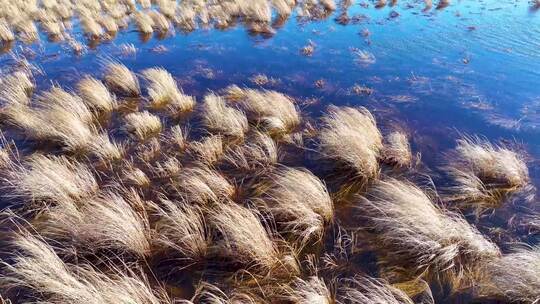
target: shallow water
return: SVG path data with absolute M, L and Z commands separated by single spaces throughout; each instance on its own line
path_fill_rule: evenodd
M 383 130 L 398 126 L 410 133 L 414 152 L 421 153 L 426 172 L 438 180 L 438 166 L 442 164 L 442 153 L 453 147 L 456 139 L 463 134 L 484 136 L 494 142 L 501 141 L 512 142 L 530 154 L 529 171 L 534 184 L 540 186 L 540 173 L 537 160 L 540 156 L 540 17 L 527 1 L 454 1 L 448 8 L 423 11 L 423 1 L 400 2 L 395 6 L 375 9 L 371 2 L 367 8 L 355 3 L 347 11 L 352 20 L 346 25 L 338 24 L 335 19 L 341 13 L 339 9 L 325 20 L 304 22 L 290 17 L 271 38 L 250 34 L 241 24 L 226 30 L 198 29 L 190 33 L 178 32 L 163 39 L 152 38 L 143 43 L 134 28 L 119 32 L 115 40 L 101 43 L 81 56 L 73 54 L 61 43 L 47 42 L 44 35 L 39 45 L 14 44 L 11 53 L 0 54 L 0 70 L 9 70 L 13 54 L 24 57 L 41 68 L 45 75 L 37 75 L 38 87 L 47 89 L 52 81 L 72 88 L 84 73 L 101 76 L 100 62 L 110 57 L 118 59 L 134 71 L 161 65 L 174 75 L 185 92 L 200 99 L 208 90 L 219 90 L 230 84 L 252 87 L 259 87 L 251 79 L 259 73 L 275 80 L 261 87 L 286 92 L 301 102 L 304 113 L 318 117 L 328 104 L 365 106 L 376 115 Z M 539 239 L 538 232 L 518 228 L 513 239 L 537 245 Z M 502 213 L 480 223 L 487 228 L 502 225 L 511 215 Z M 527 209 L 540 210 L 535 200 L 526 204 L 518 200 L 516 210 L 526 215 Z M 374 90 L 372 94 L 357 94 L 351 89 L 357 84 Z M 303 56 L 300 50 L 312 41 L 315 46 L 313 56 Z M 133 44 L 138 51 L 134 54 L 124 54 L 120 47 L 125 44 Z M 84 39 L 79 27 L 74 23 L 74 37 Z M 358 50 L 372 55 L 362 61 L 357 54 Z M 507 238 L 496 242 L 503 247 Z

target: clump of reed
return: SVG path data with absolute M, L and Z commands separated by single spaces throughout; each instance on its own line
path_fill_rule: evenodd
M 91 170 L 86 166 L 80 163 L 72 161 L 65 157 L 60 157 L 40 155 L 35 155 L 30 158 L 20 165 L 14 164 L 8 171 L 5 178 L 6 192 L 15 199 L 21 199 L 27 202 L 50 203 L 61 205 L 68 204 L 75 201 L 80 201 L 93 195 L 98 191 L 98 184 Z
M 358 108 L 330 106 L 326 115 L 322 119 L 322 128 L 318 136 L 318 150 L 322 157 L 340 162 L 355 170 L 358 175 L 366 179 L 376 178 L 379 172 L 378 159 L 383 148 L 382 136 L 377 127 L 375 119 L 369 111 L 365 108 Z
M 332 281 L 331 286 L 327 285 L 324 280 L 316 276 L 312 276 L 306 279 L 296 278 L 291 285 L 284 288 L 284 294 L 283 298 L 293 303 L 300 303 L 304 304 L 311 303 L 325 304 L 338 303 L 365 303 L 369 304 L 382 303 L 409 304 L 414 303 L 404 292 L 383 280 L 360 275 L 350 278 L 343 278 Z
M 325 226 L 333 220 L 334 210 L 333 203 L 324 184 L 310 172 L 306 170 L 287 168 L 280 168 L 268 174 L 266 178 L 255 186 L 253 191 L 254 195 L 252 202 L 265 213 L 269 213 L 276 222 L 278 226 L 278 230 L 284 234 L 292 237 L 295 243 L 301 246 L 307 245 L 308 241 L 320 242 L 324 234 Z
M 189 147 L 188 152 L 193 158 L 205 164 L 210 165 L 214 165 L 224 157 L 225 152 L 224 147 L 224 143 L 223 139 L 221 135 L 211 135 L 213 136 L 208 136 L 199 141 L 195 142 L 191 142 Z
M 90 76 L 87 76 L 78 82 L 77 87 L 79 93 L 82 99 L 88 107 L 96 112 L 101 113 L 108 113 L 112 111 L 117 107 L 117 103 L 115 97 L 109 91 L 105 85 L 100 81 Z
M 273 136 L 280 136 L 291 133 L 299 126 L 301 119 L 293 100 L 289 97 L 279 92 L 266 90 L 262 91 L 251 89 L 241 89 L 237 87 L 234 90 L 241 101 L 242 99 L 242 107 L 245 111 L 249 119 L 255 122 L 264 130 L 268 132 Z
M 159 218 L 154 224 L 154 229 L 157 234 L 157 240 L 153 241 L 165 251 L 169 250 L 174 252 L 180 261 L 186 264 L 195 263 L 204 260 L 208 253 L 209 248 L 211 244 L 211 235 L 206 223 L 203 210 L 199 207 L 192 207 L 181 201 L 170 201 L 165 199 L 160 201 L 159 206 L 157 203 L 153 213 Z
M 486 238 L 459 214 L 444 210 L 434 204 L 426 193 L 411 183 L 392 179 L 377 182 L 370 190 L 367 199 L 363 198 L 358 199 L 357 206 L 360 216 L 365 222 L 365 228 L 374 233 L 374 245 L 378 247 L 381 255 L 380 262 L 386 266 L 392 279 L 414 278 L 424 276 L 430 279 L 436 279 L 448 284 L 453 288 L 458 289 L 471 283 L 480 272 L 480 265 L 497 258 L 500 254 L 498 247 Z
M 172 75 L 162 68 L 150 68 L 142 72 L 143 76 L 149 84 L 148 91 L 150 99 L 150 107 L 158 109 L 168 106 L 173 112 L 178 113 L 188 112 L 194 109 L 195 104 L 195 100 L 183 94 L 183 93 L 178 87 Z
M 225 136 L 243 140 L 246 132 L 248 131 L 248 121 L 244 113 L 232 107 L 227 106 L 225 100 L 220 96 L 210 93 L 204 99 L 202 114 L 202 122 L 208 131 Z
M 210 169 L 207 165 L 202 164 L 186 168 L 177 176 L 173 177 L 170 183 L 172 190 L 172 195 L 179 197 L 192 204 L 196 204 L 201 206 L 215 204 L 232 198 L 235 193 L 235 187 L 221 174 L 218 171 Z
M 140 11 L 134 15 L 136 25 L 139 32 L 143 34 L 152 34 L 153 32 L 153 27 L 155 26 L 154 21 L 147 13 Z
M 402 132 L 398 131 L 394 131 L 387 135 L 385 138 L 384 146 L 381 152 L 383 160 L 387 163 L 400 167 L 407 167 L 411 165 L 412 159 L 412 155 L 410 145 L 407 136 Z
M 5 21 L 1 20 L 0 23 L 0 41 L 3 42 L 9 42 L 14 40 L 15 38 L 15 36 L 13 32 Z
M 454 152 L 448 155 L 448 164 L 445 168 L 452 179 L 453 184 L 448 189 L 448 200 L 476 208 L 480 211 L 483 209 L 497 207 L 501 202 L 505 195 L 515 192 L 526 187 L 529 183 L 528 169 L 523 156 L 517 152 L 502 146 L 497 146 L 478 138 L 463 138 L 458 140 L 458 144 Z
M 91 39 L 99 39 L 103 36 L 104 32 L 104 31 L 100 24 L 91 16 L 83 16 L 81 19 L 81 25 L 86 35 Z
M 162 130 L 162 124 L 160 118 L 146 111 L 142 112 L 130 113 L 124 117 L 124 128 L 126 132 L 136 139 L 140 141 L 145 141 L 149 139 L 158 135 Z
M 139 271 L 121 269 L 113 266 L 110 270 L 111 274 L 106 274 L 95 269 L 89 264 L 67 264 L 59 257 L 54 248 L 38 236 L 34 236 L 27 231 L 23 231 L 14 235 L 11 242 L 15 252 L 11 263 L 3 262 L 4 270 L 0 280 L 4 289 L 21 288 L 30 291 L 24 296 L 31 301 L 41 301 L 49 303 L 120 303 L 124 302 L 133 303 L 149 303 L 156 304 L 171 302 L 165 292 L 159 288 L 152 288 L 147 278 Z
M 263 225 L 253 211 L 244 207 L 237 205 L 233 202 L 225 202 L 214 207 L 210 214 L 209 221 L 221 237 L 215 241 L 212 251 L 216 256 L 229 260 L 233 263 L 237 264 L 250 273 L 265 275 L 277 269 L 284 270 L 287 276 L 293 275 L 298 272 L 297 264 L 286 263 L 283 255 L 278 246 L 270 236 L 267 229 Z
M 540 246 L 529 248 L 524 247 L 514 249 L 514 251 L 490 262 L 485 265 L 485 279 L 479 282 L 478 296 L 505 301 L 520 303 L 536 303 L 540 301 Z
M 267 134 L 260 132 L 256 132 L 241 145 L 235 145 L 228 147 L 223 158 L 226 163 L 234 168 L 239 169 L 245 172 L 254 172 L 260 170 L 265 170 L 274 166 L 280 161 L 280 154 L 278 144 Z
M 1 78 L 0 85 L 0 101 L 5 108 L 5 106 L 22 105 L 28 105 L 30 102 L 30 97 L 33 92 L 35 85 L 33 81 L 29 72 L 25 71 L 16 71 Z
M 105 74 L 104 79 L 107 85 L 113 89 L 123 94 L 130 96 L 139 96 L 141 92 L 138 79 L 126 66 L 120 63 L 112 61 L 108 61 L 105 65 Z

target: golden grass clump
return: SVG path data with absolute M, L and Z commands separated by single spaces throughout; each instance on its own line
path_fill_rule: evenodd
M 37 41 L 39 38 L 38 30 L 35 24 L 32 20 L 25 19 L 23 16 L 21 19 L 14 24 L 14 29 L 21 40 L 26 43 Z
M 98 39 L 102 37 L 104 33 L 103 29 L 99 23 L 91 16 L 83 16 L 81 20 L 81 25 L 85 33 L 89 38 L 94 39 Z
M 316 276 L 313 276 L 306 279 L 296 278 L 291 285 L 284 288 L 284 299 L 291 303 L 304 304 L 330 304 L 335 303 L 335 296 L 322 279 Z
M 338 282 L 338 288 L 337 295 L 338 303 L 362 303 L 375 304 L 379 303 L 396 304 L 413 304 L 414 302 L 402 291 L 383 280 L 358 275 L 352 278 L 343 279 Z
M 25 71 L 17 71 L 7 75 L 0 79 L 0 106 L 21 105 L 28 105 L 30 102 L 30 96 L 34 89 L 35 85 L 29 73 Z
M 153 32 L 153 27 L 155 26 L 154 21 L 150 16 L 150 15 L 142 11 L 137 11 L 134 16 L 138 31 L 143 34 L 152 34 Z
M 150 11 L 148 14 L 152 20 L 153 21 L 153 25 L 159 33 L 167 33 L 170 29 L 170 23 L 168 19 L 162 13 L 155 11 Z
M 337 7 L 335 1 L 333 0 L 319 0 L 319 3 L 327 10 L 332 11 L 336 10 Z
M 111 270 L 112 274 L 107 275 L 94 269 L 88 264 L 83 263 L 78 265 L 67 264 L 61 260 L 52 247 L 41 239 L 25 231 L 14 236 L 12 243 L 17 251 L 11 264 L 5 264 L 6 274 L 1 275 L 0 280 L 5 288 L 24 288 L 30 291 L 32 295 L 32 301 L 60 304 L 61 303 L 88 303 L 92 304 L 109 303 L 148 303 L 152 304 L 171 303 L 164 292 L 159 288 L 151 288 L 147 278 L 142 273 L 138 274 L 132 270 L 123 271 L 113 267 Z
M 135 74 L 130 71 L 126 66 L 120 63 L 112 61 L 106 62 L 105 72 L 105 76 L 104 78 L 107 85 L 113 89 L 129 96 L 139 96 L 141 92 L 140 89 L 139 82 Z
M 158 136 L 162 129 L 162 124 L 160 118 L 146 111 L 143 112 L 131 113 L 125 116 L 124 119 L 125 124 L 124 128 L 130 135 L 136 139 L 141 141 L 145 141 L 153 137 Z
M 257 122 L 263 129 L 267 131 L 273 136 L 277 136 L 290 133 L 299 126 L 301 118 L 291 98 L 285 95 L 275 91 L 262 91 L 251 89 L 242 89 L 243 93 L 243 98 L 242 106 L 247 114 L 249 119 Z
M 486 141 L 481 140 L 477 138 L 463 138 L 459 140 L 455 152 L 449 156 L 449 164 L 444 168 L 448 171 L 453 183 L 448 190 L 449 194 L 447 198 L 451 201 L 471 205 L 480 209 L 497 207 L 501 202 L 505 194 L 514 192 L 527 186 L 529 182 L 529 176 L 528 169 L 523 157 L 516 152 L 507 148 L 493 145 Z
M 513 252 L 494 260 L 487 264 L 485 268 L 486 274 L 485 280 L 480 283 L 478 294 L 483 297 L 498 299 L 502 301 L 509 301 L 513 303 L 536 303 L 540 302 L 540 247 L 536 246 L 531 248 L 516 248 Z
M 189 206 L 182 202 L 176 201 L 162 200 L 154 213 L 159 217 L 154 225 L 154 229 L 158 235 L 156 243 L 176 252 L 180 255 L 180 260 L 189 263 L 201 261 L 207 256 L 208 250 L 211 243 L 211 236 L 206 224 L 203 212 L 199 207 Z
M 45 140 L 54 142 L 62 145 L 64 149 L 75 152 L 81 152 L 85 151 L 94 153 L 99 155 L 102 154 L 102 147 L 96 143 L 95 138 L 98 132 L 93 123 L 93 114 L 80 97 L 74 94 L 68 92 L 57 86 L 53 86 L 49 91 L 42 92 L 35 100 L 35 107 L 31 108 L 26 106 L 22 106 L 10 107 L 5 110 L 8 122 L 12 125 L 24 131 L 25 136 L 35 140 Z M 105 143 L 109 149 L 113 146 L 108 143 L 108 136 L 101 136 L 99 144 Z
M 64 31 L 63 27 L 60 23 L 59 21 L 51 20 L 46 20 L 48 21 L 41 22 L 41 27 L 42 25 L 43 29 L 49 36 L 51 38 L 54 40 L 63 38 L 63 31 Z
M 412 304 L 414 303 L 404 292 L 381 279 L 377 279 L 365 276 L 358 275 L 352 278 L 344 278 L 333 281 L 330 287 L 320 277 L 312 276 L 306 279 L 296 278 L 291 285 L 284 288 L 284 299 L 292 303 L 305 304 L 311 303 L 322 304 L 344 303 L 361 304 L 377 304 L 381 303 L 396 304 Z
M 526 185 L 529 180 L 528 170 L 524 160 L 518 153 L 507 148 L 493 145 L 486 141 L 482 141 L 479 139 L 471 139 L 465 138 L 459 140 L 456 149 L 457 154 L 460 158 L 455 160 L 462 166 L 470 168 L 471 171 L 486 183 L 491 183 L 505 187 L 520 187 Z
M 91 170 L 86 166 L 77 162 L 71 161 L 64 157 L 59 157 L 39 155 L 35 155 L 29 159 L 22 165 L 17 165 L 10 169 L 7 173 L 6 183 L 10 194 L 16 198 L 21 198 L 28 201 L 41 202 L 50 202 L 60 205 L 70 204 L 75 201 L 80 201 L 94 195 L 98 190 L 98 184 Z
M 172 188 L 176 193 L 175 195 L 191 203 L 202 205 L 217 203 L 231 198 L 235 193 L 235 188 L 222 174 L 203 165 L 190 167 L 184 169 L 177 177 L 173 177 L 171 184 Z
M 5 42 L 9 42 L 14 40 L 15 38 L 15 36 L 13 32 L 5 20 L 0 20 L 0 41 Z
M 354 169 L 361 176 L 365 178 L 374 178 L 378 176 L 378 159 L 380 152 L 383 147 L 382 136 L 377 127 L 375 119 L 371 113 L 365 108 L 338 107 L 330 106 L 327 114 L 322 120 L 323 125 L 319 135 L 319 151 L 323 157 L 341 162 Z
M 218 135 L 213 135 L 205 138 L 200 141 L 190 143 L 189 152 L 193 158 L 208 165 L 212 165 L 215 164 L 223 158 L 225 153 L 223 140 L 222 136 Z
M 110 34 L 114 34 L 118 32 L 119 28 L 118 24 L 115 18 L 111 16 L 107 15 L 108 16 L 104 16 L 100 17 L 98 21 L 105 31 Z
M 51 209 L 47 215 L 49 219 L 43 233 L 50 238 L 72 242 L 74 246 L 83 252 L 91 253 L 100 250 L 117 250 L 121 253 L 134 254 L 139 257 L 144 257 L 150 254 L 150 231 L 148 219 L 144 209 L 144 201 L 132 190 L 126 199 L 119 195 L 112 192 L 107 192 L 84 202 L 80 207 L 72 206 L 67 208 L 57 207 Z
M 247 171 L 252 171 L 263 170 L 271 167 L 277 164 L 280 159 L 279 148 L 275 141 L 267 134 L 260 132 L 255 132 L 244 144 L 228 147 L 224 156 L 225 162 L 235 168 Z
M 269 174 L 268 178 L 264 180 L 255 186 L 254 191 L 255 197 L 252 199 L 256 206 L 262 210 L 270 213 L 278 225 L 278 230 L 292 237 L 295 242 L 302 246 L 309 241 L 319 242 L 323 238 L 325 226 L 333 220 L 334 210 L 333 203 L 324 184 L 315 176 L 310 171 L 291 168 L 281 168 L 276 171 Z
M 410 146 L 409 141 L 407 137 L 404 133 L 398 131 L 394 131 L 387 135 L 382 152 L 381 152 L 383 160 L 388 163 L 400 167 L 407 167 L 411 165 L 412 159 L 412 155 Z
M 78 91 L 82 99 L 88 107 L 95 111 L 99 113 L 108 113 L 112 111 L 116 108 L 117 104 L 115 97 L 109 91 L 105 85 L 100 81 L 90 76 L 85 76 L 77 85 Z
M 209 221 L 220 234 L 223 238 L 215 241 L 215 253 L 219 256 L 224 257 L 243 265 L 247 271 L 256 270 L 263 272 L 267 272 L 276 267 L 280 262 L 280 253 L 276 245 L 270 237 L 266 229 L 251 210 L 238 205 L 232 202 L 228 202 L 222 204 L 216 205 L 209 217 Z
M 227 106 L 224 99 L 217 95 L 211 93 L 206 95 L 204 99 L 202 117 L 202 121 L 205 127 L 211 132 L 238 139 L 243 139 L 245 134 L 249 130 L 248 121 L 244 113 L 232 107 Z
M 153 108 L 162 108 L 167 106 L 176 113 L 187 112 L 193 110 L 195 103 L 194 99 L 186 96 L 178 87 L 176 82 L 172 75 L 164 69 L 160 68 L 151 68 L 143 71 L 142 74 L 149 84 L 148 91 L 150 99 L 150 106 Z
M 496 258 L 500 255 L 499 249 L 466 221 L 461 215 L 444 210 L 433 204 L 430 198 L 419 188 L 408 182 L 391 179 L 378 182 L 372 187 L 367 199 L 359 199 L 357 207 L 361 215 L 366 221 L 366 227 L 375 233 L 375 243 L 381 253 L 380 262 L 389 266 L 390 274 L 395 271 L 394 275 L 405 275 L 406 278 L 427 275 L 429 279 L 436 278 L 455 288 L 468 284 L 479 271 L 479 265 Z

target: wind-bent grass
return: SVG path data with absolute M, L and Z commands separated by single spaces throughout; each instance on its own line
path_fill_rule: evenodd
M 85 199 L 95 194 L 98 190 L 98 184 L 91 170 L 86 166 L 63 157 L 36 155 L 30 158 L 22 165 L 15 165 L 8 170 L 5 182 L 7 185 L 6 194 L 26 201 L 39 202 L 50 202 L 61 206 Z
M 151 68 L 143 71 L 142 74 L 145 79 L 149 83 L 148 92 L 150 99 L 150 107 L 158 109 L 168 106 L 175 114 L 192 111 L 195 105 L 195 99 L 185 95 L 178 87 L 172 75 L 162 68 Z
M 407 137 L 403 132 L 396 131 L 389 134 L 386 138 L 383 149 L 381 153 L 383 158 L 385 162 L 401 167 L 407 167 L 411 165 L 412 159 L 412 155 L 410 145 Z
M 244 113 L 234 108 L 227 106 L 222 97 L 221 97 L 212 93 L 205 96 L 203 105 L 202 116 L 202 121 L 205 127 L 211 132 L 243 140 L 245 133 L 249 130 L 248 121 Z
M 154 214 L 158 216 L 158 219 L 154 225 L 154 229 L 158 236 L 154 242 L 161 246 L 179 253 L 181 260 L 185 262 L 190 263 L 201 261 L 206 257 L 211 243 L 211 236 L 206 224 L 203 212 L 200 208 L 191 206 L 179 201 L 173 201 L 163 200 L 155 208 Z
M 141 92 L 140 89 L 139 82 L 135 74 L 130 71 L 126 66 L 118 62 L 112 61 L 106 62 L 104 79 L 107 85 L 112 89 L 126 95 L 131 96 L 139 96 Z
M 318 137 L 319 141 L 319 151 L 323 157 L 342 162 L 355 170 L 361 176 L 367 179 L 377 177 L 379 169 L 377 160 L 383 147 L 381 134 L 377 127 L 375 119 L 369 111 L 365 108 L 338 107 L 330 106 L 327 115 L 322 118 L 323 126 Z
M 251 172 L 270 168 L 279 162 L 280 158 L 278 146 L 274 140 L 270 136 L 260 132 L 256 132 L 248 138 L 244 144 L 237 146 L 228 147 L 225 154 L 224 159 L 225 162 L 233 167 L 244 171 Z
M 22 71 L 17 71 L 7 75 L 0 79 L 0 107 L 9 106 L 24 105 L 28 105 L 30 102 L 30 97 L 34 89 L 35 85 L 30 76 L 28 72 Z
M 88 303 L 92 304 L 111 303 L 136 303 L 140 304 L 147 303 L 153 304 L 170 303 L 170 300 L 160 288 L 152 288 L 145 276 L 132 270 L 124 271 L 114 268 L 110 270 L 114 273 L 110 276 L 95 270 L 88 264 L 73 265 L 64 263 L 49 244 L 25 231 L 15 234 L 12 244 L 17 250 L 12 263 L 4 263 L 5 270 L 0 279 L 4 288 L 20 287 L 30 290 L 33 296 L 32 300 L 58 304 L 63 303 Z
M 255 196 L 253 201 L 260 209 L 270 213 L 278 225 L 279 231 L 292 235 L 295 241 L 298 245 L 303 246 L 309 241 L 319 242 L 323 237 L 325 226 L 333 220 L 334 210 L 332 201 L 324 184 L 310 172 L 306 170 L 287 168 L 281 168 L 276 171 L 269 174 L 268 178 L 264 180 L 255 186 L 254 191 Z
M 227 202 L 215 206 L 210 215 L 209 221 L 223 238 L 216 241 L 214 250 L 215 254 L 229 259 L 244 266 L 249 271 L 256 271 L 262 273 L 266 273 L 277 266 L 280 262 L 280 253 L 277 246 L 269 236 L 267 231 L 252 211 L 236 204 L 232 202 Z
M 143 34 L 152 34 L 153 32 L 153 28 L 155 25 L 153 19 L 147 13 L 140 11 L 134 15 L 136 25 L 139 32 Z
M 516 152 L 507 148 L 493 145 L 487 141 L 476 138 L 463 138 L 459 140 L 455 152 L 449 155 L 448 164 L 445 168 L 452 179 L 453 184 L 447 189 L 448 193 L 447 200 L 475 207 L 478 211 L 499 206 L 504 196 L 523 188 L 529 184 L 529 174 L 524 158 Z
M 115 97 L 110 93 L 105 85 L 100 81 L 90 76 L 85 76 L 77 85 L 78 91 L 82 99 L 88 107 L 97 112 L 108 113 L 112 111 L 116 108 L 117 104 Z
M 197 142 L 192 142 L 189 147 L 189 152 L 193 157 L 195 159 L 206 164 L 211 165 L 215 164 L 223 158 L 225 152 L 224 149 L 224 144 L 222 136 L 218 135 L 212 135 L 201 140 Z
M 304 304 L 329 304 L 336 303 L 335 296 L 321 278 L 313 276 L 304 280 L 300 278 L 296 278 L 291 285 L 284 288 L 284 299 L 291 303 Z
M 526 303 L 536 303 L 540 302 L 540 247 L 537 246 L 532 248 L 516 248 L 513 252 L 494 260 L 487 264 L 485 268 L 486 276 L 485 280 L 480 282 L 480 287 L 478 292 L 480 296 L 513 302 Z
M 91 16 L 83 16 L 81 19 L 81 25 L 86 35 L 91 39 L 99 39 L 103 36 L 104 32 L 104 31 L 100 24 Z
M 136 139 L 140 141 L 145 141 L 149 139 L 158 135 L 162 131 L 162 126 L 160 118 L 146 111 L 144 112 L 130 113 L 123 118 L 125 123 L 124 128 L 126 132 Z
M 144 209 L 144 204 L 140 197 L 132 190 L 126 199 L 117 194 L 109 192 L 88 200 L 82 206 L 58 207 L 53 208 L 46 214 L 48 218 L 45 226 L 42 230 L 47 237 L 68 243 L 72 243 L 82 254 L 95 252 L 99 250 L 116 250 L 120 253 L 133 254 L 141 258 L 150 255 L 150 231 L 148 219 Z
M 211 169 L 202 164 L 197 166 L 185 168 L 178 176 L 173 178 L 170 185 L 174 191 L 176 196 L 178 196 L 190 203 L 205 206 L 203 205 L 214 204 L 232 198 L 235 193 L 235 188 L 223 175 L 216 171 Z
M 3 20 L 0 20 L 0 42 L 9 42 L 14 40 L 15 38 L 15 36 L 13 32 L 10 28 L 8 24 Z
M 409 278 L 418 276 L 427 275 L 430 279 L 435 278 L 455 288 L 465 286 L 478 274 L 480 265 L 485 262 L 497 258 L 500 254 L 499 249 L 490 241 L 485 238 L 460 215 L 443 210 L 432 203 L 431 199 L 420 189 L 410 183 L 392 179 L 376 183 L 371 190 L 367 199 L 360 199 L 357 206 L 362 218 L 366 220 L 366 227 L 375 233 L 375 244 L 380 250 L 382 256 L 380 260 L 383 264 L 387 264 L 390 270 L 395 269 L 398 276 L 400 268 L 405 271 L 404 275 Z
M 153 22 L 153 25 L 159 33 L 167 33 L 170 29 L 170 25 L 169 21 L 162 13 L 155 11 L 151 11 L 148 13 Z
M 414 302 L 402 291 L 383 280 L 358 275 L 350 279 L 343 279 L 338 282 L 337 303 L 359 303 L 375 304 L 379 303 L 396 304 L 413 304 Z
M 111 16 L 102 16 L 102 17 L 98 19 L 99 24 L 102 26 L 105 31 L 106 32 L 113 35 L 118 32 L 119 28 L 115 18 Z
M 236 86 L 235 90 L 242 90 L 242 107 L 247 114 L 249 119 L 256 122 L 262 128 L 273 136 L 279 136 L 291 133 L 300 123 L 300 116 L 291 98 L 285 95 L 275 91 L 262 91 L 251 89 L 240 89 Z

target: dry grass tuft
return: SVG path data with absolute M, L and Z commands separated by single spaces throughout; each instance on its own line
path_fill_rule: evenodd
M 218 256 L 222 256 L 245 266 L 247 270 L 259 270 L 262 272 L 268 272 L 280 262 L 280 254 L 276 245 L 269 236 L 265 228 L 251 210 L 242 207 L 231 202 L 216 205 L 214 210 L 210 214 L 209 221 L 223 238 L 216 241 L 216 246 L 215 251 Z
M 86 264 L 73 265 L 64 263 L 49 244 L 25 231 L 15 235 L 12 244 L 17 250 L 12 264 L 5 264 L 6 272 L 0 278 L 6 288 L 11 287 L 18 287 L 30 290 L 33 295 L 32 301 L 51 303 L 88 303 L 92 304 L 109 303 L 147 303 L 151 304 L 170 303 L 170 301 L 164 292 L 159 288 L 152 288 L 144 275 L 135 273 L 135 271 L 122 271 L 115 268 L 111 269 L 112 275 L 106 275 L 93 269 L 90 265 Z
M 234 91 L 242 90 L 243 95 L 242 107 L 246 112 L 249 119 L 258 123 L 263 129 L 267 131 L 273 136 L 279 136 L 290 133 L 300 125 L 300 116 L 291 98 L 285 95 L 275 91 L 262 91 L 251 89 L 239 89 L 237 86 Z M 240 96 L 237 91 L 238 96 Z
M 156 206 L 155 215 L 159 217 L 155 224 L 154 228 L 158 236 L 156 242 L 160 245 L 179 253 L 183 261 L 191 263 L 203 260 L 207 255 L 208 250 L 211 243 L 211 236 L 207 228 L 203 212 L 200 208 L 188 205 L 182 202 L 175 202 L 166 200 L 162 200 L 158 207 Z
M 289 303 L 306 304 L 330 304 L 335 303 L 335 296 L 321 278 L 313 276 L 305 280 L 298 278 L 295 279 L 290 286 L 285 287 L 284 293 L 284 297 Z
M 280 158 L 278 146 L 272 138 L 264 133 L 259 132 L 255 132 L 254 135 L 250 136 L 243 145 L 228 147 L 224 157 L 225 162 L 233 167 L 241 170 L 250 172 L 267 169 L 274 166 L 279 162 Z
M 411 150 L 407 136 L 403 132 L 396 131 L 389 134 L 386 138 L 382 152 L 382 157 L 385 162 L 401 167 L 407 167 L 411 165 L 412 159 L 412 155 Z
M 366 219 L 366 224 L 376 235 L 376 244 L 382 255 L 381 262 L 388 265 L 390 270 L 395 269 L 398 275 L 400 269 L 405 271 L 404 275 L 409 278 L 424 275 L 432 276 L 456 288 L 468 284 L 478 272 L 480 264 L 498 257 L 500 253 L 496 245 L 486 239 L 460 215 L 443 210 L 432 203 L 430 199 L 422 190 L 410 183 L 392 179 L 376 183 L 369 194 L 368 199 L 360 199 L 358 203 L 358 209 L 361 213 L 361 217 Z
M 136 139 L 141 141 L 145 141 L 153 137 L 157 136 L 161 132 L 162 128 L 161 120 L 156 116 L 146 111 L 138 113 L 131 113 L 125 116 L 124 119 L 125 123 L 124 128 L 130 135 Z
M 155 25 L 153 20 L 150 16 L 150 15 L 144 12 L 140 11 L 138 11 L 134 16 L 136 25 L 139 32 L 143 34 L 152 34 L 153 32 L 153 28 Z
M 107 33 L 112 34 L 118 33 L 119 27 L 115 18 L 111 16 L 101 16 L 103 17 L 99 18 L 99 23 Z
M 29 73 L 24 71 L 17 71 L 7 75 L 0 79 L 0 106 L 27 105 L 30 103 L 30 96 L 34 89 L 35 85 Z
M 382 137 L 377 127 L 375 119 L 369 111 L 365 108 L 338 107 L 330 106 L 328 110 L 327 116 L 323 117 L 323 126 L 319 135 L 319 150 L 323 157 L 335 160 L 341 162 L 354 169 L 361 176 L 365 178 L 373 178 L 377 177 L 379 168 L 377 159 L 383 146 L 382 141 Z
M 112 111 L 116 108 L 117 104 L 115 97 L 110 93 L 105 85 L 100 81 L 90 76 L 85 76 L 77 85 L 78 92 L 85 103 L 88 107 L 99 113 L 108 113 Z
M 75 201 L 80 201 L 94 195 L 98 190 L 98 185 L 94 176 L 88 167 L 79 163 L 71 161 L 64 157 L 45 156 L 41 155 L 35 155 L 29 159 L 22 165 L 18 165 L 11 168 L 7 173 L 7 177 L 5 181 L 9 195 L 29 201 L 40 202 L 51 202 L 59 205 L 70 204 Z
M 224 145 L 222 137 L 219 135 L 213 135 L 208 137 L 207 137 L 200 141 L 196 142 L 192 142 L 189 147 L 189 152 L 192 156 L 196 160 L 204 163 L 210 165 L 215 164 L 223 158 L 224 154 Z
M 487 264 L 485 268 L 486 272 L 486 279 L 480 283 L 480 287 L 478 292 L 480 296 L 519 303 L 536 303 L 540 302 L 540 246 L 530 248 L 519 248 L 508 254 Z
M 104 33 L 103 29 L 99 23 L 91 16 L 83 16 L 81 19 L 81 25 L 85 33 L 89 38 L 94 39 L 99 39 L 102 37 Z
M 104 79 L 108 86 L 117 91 L 123 94 L 130 96 L 139 96 L 141 92 L 138 79 L 126 66 L 120 63 L 112 61 L 107 61 L 105 69 L 105 74 Z
M 397 304 L 412 304 L 414 303 L 404 292 L 382 280 L 357 275 L 351 279 L 344 279 L 340 280 L 338 290 L 338 303 L 363 303 L 374 304 L 378 303 Z
M 205 127 L 211 132 L 234 138 L 243 140 L 245 133 L 249 130 L 248 121 L 244 113 L 234 108 L 227 106 L 224 99 L 217 95 L 211 93 L 205 96 L 203 105 L 202 120 Z
M 15 38 L 15 36 L 13 32 L 10 28 L 8 24 L 4 20 L 0 20 L 0 41 L 3 42 L 9 42 L 14 40 Z
M 271 214 L 278 225 L 278 230 L 292 236 L 296 243 L 302 246 L 306 245 L 308 241 L 321 241 L 324 234 L 325 226 L 333 220 L 334 210 L 332 201 L 324 184 L 315 176 L 310 172 L 306 170 L 287 168 L 282 168 L 274 172 L 270 173 L 267 179 L 256 185 L 254 189 L 255 197 L 253 201 L 257 207 Z
M 148 219 L 144 209 L 144 201 L 132 190 L 127 196 L 127 200 L 117 194 L 109 192 L 88 200 L 80 207 L 74 205 L 67 208 L 55 207 L 48 212 L 48 221 L 43 233 L 48 237 L 72 243 L 83 252 L 89 253 L 102 251 L 117 250 L 121 253 L 134 254 L 139 257 L 144 257 L 150 254 L 150 242 L 151 238 Z
M 153 25 L 159 33 L 167 33 L 170 29 L 170 25 L 169 21 L 162 13 L 155 11 L 150 11 L 148 14 L 152 20 L 153 21 Z
M 217 203 L 231 198 L 235 193 L 235 188 L 222 174 L 203 165 L 190 167 L 182 171 L 179 176 L 173 178 L 171 185 L 178 196 L 190 203 L 201 205 L 205 205 Z
M 523 157 L 516 152 L 504 147 L 499 146 L 495 146 L 478 138 L 464 138 L 459 140 L 455 152 L 449 156 L 449 163 L 445 168 L 453 180 L 453 184 L 448 190 L 449 194 L 448 199 L 453 202 L 463 203 L 467 205 L 472 205 L 480 211 L 486 208 L 490 208 L 497 207 L 501 202 L 503 197 L 508 193 L 514 192 L 525 187 L 529 184 L 529 178 L 528 169 Z
M 188 96 L 184 95 L 178 87 L 172 75 L 164 69 L 160 68 L 150 68 L 142 72 L 142 74 L 149 84 L 148 92 L 150 99 L 150 107 L 155 108 L 162 108 L 168 105 L 172 111 L 174 109 L 175 114 L 191 111 L 195 105 L 195 100 Z

